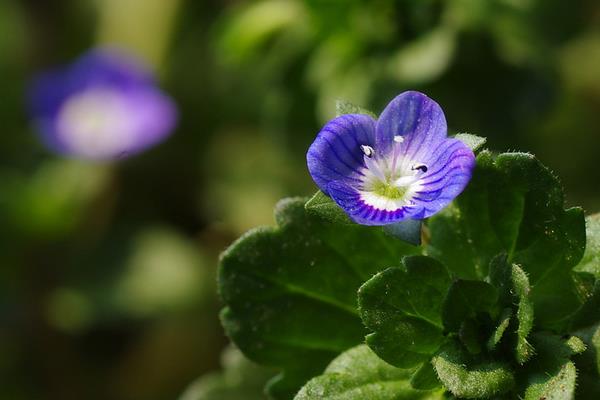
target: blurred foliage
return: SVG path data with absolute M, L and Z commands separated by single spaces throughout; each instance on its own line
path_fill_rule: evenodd
M 135 54 L 144 56 L 145 60 L 156 67 L 160 67 L 160 62 L 164 58 L 166 50 L 171 39 L 172 26 L 175 21 L 175 14 L 182 0 L 129 0 L 125 1 L 119 0 L 94 0 L 97 2 L 99 18 L 97 40 L 100 45 L 112 45 L 116 43 L 120 46 L 125 46 Z M 152 29 L 139 29 L 142 21 L 152 21 Z
M 335 115 L 335 99 L 342 98 L 377 111 L 403 89 L 425 91 L 443 106 L 452 129 L 487 136 L 490 149 L 532 151 L 562 179 L 569 204 L 583 204 L 588 212 L 600 211 L 600 169 L 596 168 L 600 134 L 600 4 L 594 0 L 374 0 L 328 1 L 306 0 L 154 1 L 126 0 L 15 0 L 0 2 L 0 71 L 2 135 L 0 139 L 0 246 L 0 373 L 4 379 L 0 399 L 173 399 L 196 377 L 218 367 L 219 353 L 225 341 L 218 322 L 214 278 L 217 256 L 227 243 L 250 226 L 273 223 L 270 211 L 279 197 L 315 192 L 305 167 L 305 151 L 323 122 Z M 99 43 L 121 46 L 146 59 L 158 70 L 162 85 L 176 98 L 182 116 L 178 131 L 166 143 L 138 157 L 113 165 L 87 164 L 54 156 L 43 148 L 29 123 L 23 100 L 29 78 L 36 71 L 67 62 Z
M 263 400 L 267 399 L 264 389 L 265 383 L 271 378 L 274 371 L 259 366 L 244 358 L 241 352 L 232 346 L 228 346 L 224 351 L 221 357 L 222 371 L 211 373 L 200 378 L 191 384 L 185 391 L 179 400 L 236 400 L 240 399 L 251 400 Z

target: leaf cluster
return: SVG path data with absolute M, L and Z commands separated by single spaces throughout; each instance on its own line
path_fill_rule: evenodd
M 467 190 L 449 207 L 429 220 L 426 227 L 416 227 L 424 245 L 416 247 L 381 229 L 352 224 L 328 197 L 319 192 L 311 199 L 292 199 L 281 201 L 276 210 L 277 228 L 259 228 L 243 236 L 223 254 L 219 271 L 219 286 L 225 305 L 221 315 L 226 332 L 248 359 L 281 370 L 266 387 L 270 396 L 277 399 L 376 399 L 499 398 L 548 399 L 595 398 L 600 396 L 600 255 L 600 218 L 593 216 L 585 220 L 581 208 L 564 208 L 563 191 L 557 178 L 532 155 L 521 153 L 493 154 L 484 150 L 477 156 L 477 166 Z M 474 138 L 471 143 L 480 146 L 483 142 Z

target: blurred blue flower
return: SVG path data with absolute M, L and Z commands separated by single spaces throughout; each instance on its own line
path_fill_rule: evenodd
M 86 54 L 69 66 L 59 70 L 45 72 L 36 77 L 29 88 L 28 99 L 31 116 L 45 143 L 53 151 L 78 158 L 94 160 L 109 160 L 126 157 L 141 152 L 163 140 L 172 132 L 177 120 L 177 109 L 172 100 L 157 87 L 152 75 L 141 62 L 129 55 L 113 49 L 97 49 Z
M 342 115 L 327 123 L 319 133 L 307 152 L 307 163 L 310 174 L 320 189 L 329 196 L 357 223 L 367 225 L 388 225 L 407 219 L 424 219 L 438 212 L 460 194 L 470 180 L 475 163 L 474 153 L 462 141 L 447 137 L 447 127 L 445 117 L 439 105 L 422 93 L 410 91 L 399 95 L 387 106 L 377 121 L 367 115 L 357 114 Z

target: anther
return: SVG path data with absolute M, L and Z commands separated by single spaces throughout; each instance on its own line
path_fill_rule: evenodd
M 419 163 L 421 164 L 416 164 L 411 167 L 411 170 L 419 170 L 424 173 L 428 171 L 428 167 L 424 164 L 423 164 Z
M 374 149 L 370 146 L 366 145 L 361 145 L 360 147 L 366 157 L 370 158 L 372 157 L 374 153 Z
M 400 135 L 396 135 L 393 140 L 395 141 L 393 142 L 400 143 L 404 142 L 404 137 Z

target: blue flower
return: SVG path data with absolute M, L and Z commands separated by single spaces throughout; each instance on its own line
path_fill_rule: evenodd
M 357 114 L 342 115 L 330 121 L 323 127 L 310 147 L 307 154 L 308 169 L 314 181 L 323 192 L 329 196 L 357 223 L 367 225 L 388 225 L 407 219 L 424 219 L 440 211 L 462 192 L 470 180 L 475 163 L 475 158 L 472 150 L 459 140 L 447 137 L 447 127 L 445 117 L 439 105 L 422 93 L 409 91 L 401 94 L 389 103 L 377 121 L 367 115 Z
M 172 100 L 158 89 L 152 75 L 139 61 L 124 53 L 115 50 L 102 49 L 92 51 L 64 69 L 45 72 L 34 79 L 30 87 L 28 99 L 31 116 L 45 144 L 53 151 L 78 158 L 96 160 L 109 160 L 129 156 L 140 152 L 165 139 L 171 132 L 177 122 L 177 110 Z

